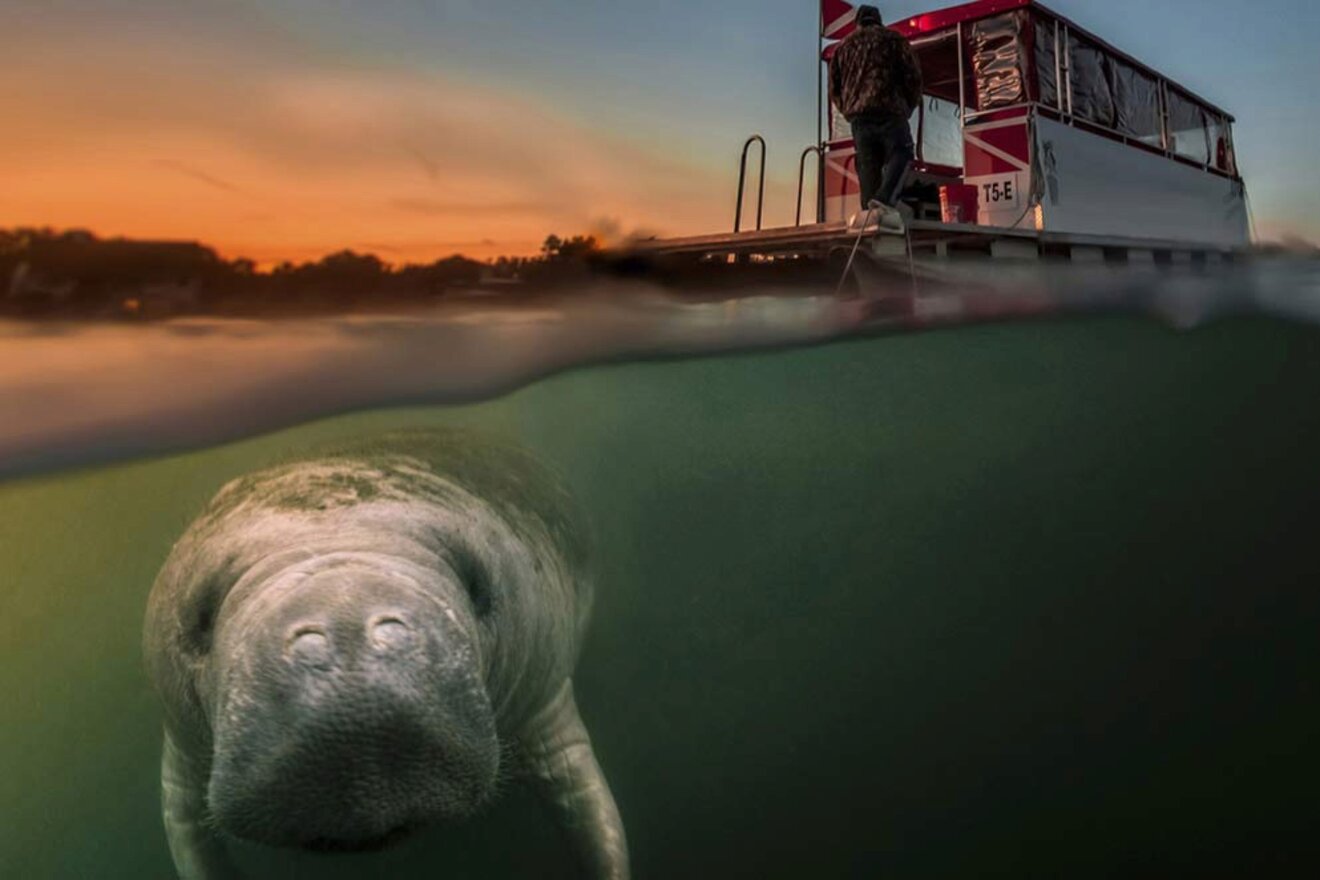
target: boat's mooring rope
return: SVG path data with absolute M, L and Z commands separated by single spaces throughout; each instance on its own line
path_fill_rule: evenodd
M 849 277 L 862 241 L 865 237 L 876 212 L 879 206 L 867 208 L 867 216 L 858 233 L 841 277 L 836 287 L 835 293 L 836 297 L 840 294 Z M 914 297 L 919 295 L 919 284 L 915 268 L 915 260 L 912 242 L 910 225 L 904 217 L 903 226 L 903 231 Z M 877 225 L 877 234 L 879 229 Z
M 840 294 L 848 278 L 855 260 L 856 254 L 877 208 L 868 206 L 866 219 L 861 225 L 847 261 L 842 275 L 836 287 L 835 293 L 836 297 Z
M 918 278 L 915 267 L 915 257 L 912 242 L 910 226 L 905 218 L 904 223 L 904 232 L 906 244 L 913 295 L 914 299 L 920 295 L 920 287 Z

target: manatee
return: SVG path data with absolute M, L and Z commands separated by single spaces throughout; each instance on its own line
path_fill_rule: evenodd
M 503 779 L 525 776 L 546 795 L 589 877 L 618 880 L 630 874 L 621 818 L 575 703 L 572 676 L 593 600 L 589 540 L 563 483 L 520 449 L 461 432 L 417 430 L 327 447 L 226 484 L 176 543 L 152 587 L 144 627 L 145 666 L 163 707 L 162 801 L 165 830 L 177 870 L 184 880 L 239 876 L 224 840 L 231 837 L 273 846 L 339 851 L 379 849 L 426 824 L 463 821 L 493 801 Z

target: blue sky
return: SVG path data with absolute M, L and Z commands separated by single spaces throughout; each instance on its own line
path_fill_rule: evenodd
M 199 65 L 200 57 L 237 78 L 223 102 L 235 127 L 258 125 L 241 102 L 240 85 L 254 94 L 277 76 L 290 81 L 310 72 L 342 82 L 372 82 L 372 89 L 344 91 L 362 114 L 380 105 L 391 81 L 401 83 L 398 93 L 422 95 L 427 87 L 448 95 L 445 127 L 414 131 L 395 119 L 388 128 L 429 170 L 437 199 L 465 181 L 467 154 L 437 142 L 468 139 L 496 144 L 516 180 L 500 204 L 537 204 L 537 221 L 567 226 L 604 222 L 682 232 L 730 223 L 739 146 L 748 133 L 759 130 L 770 141 L 769 221 L 791 220 L 797 156 L 815 138 L 815 0 L 711 0 L 515 2 L 511 0 L 89 0 L 0 0 L 0 12 L 17 25 L 0 37 L 0 73 L 15 63 L 28 80 L 63 61 L 83 74 L 72 94 L 44 94 L 39 116 L 65 96 L 72 108 L 93 99 L 85 80 L 127 78 L 120 92 L 144 99 L 130 106 L 160 106 L 157 123 L 171 130 L 168 101 L 144 93 L 189 80 L 200 95 L 222 86 Z M 1260 226 L 1269 238 L 1290 232 L 1320 240 L 1320 172 L 1314 166 L 1320 123 L 1315 92 L 1320 81 L 1320 2 L 1289 0 L 1230 3 L 1223 0 L 1055 0 L 1050 6 L 1237 115 L 1237 147 Z M 251 138 L 235 153 L 235 136 L 217 114 L 209 147 L 185 153 L 184 138 L 152 161 L 158 173 L 190 167 L 193 185 L 223 178 L 233 191 L 258 188 L 257 144 Z M 492 217 L 468 239 L 450 234 L 442 244 L 531 242 L 532 231 L 500 237 L 500 219 L 516 224 L 518 213 Z M 890 20 L 946 4 L 879 3 Z M 294 169 L 329 158 L 343 141 L 327 142 L 324 158 L 308 140 Z M 556 162 L 575 156 L 591 167 L 565 183 Z M 0 197 L 0 224 L 40 217 L 5 215 L 20 207 Z M 0 84 L 0 110 L 18 94 Z M 406 202 L 392 177 L 391 203 Z M 552 199 L 537 196 L 542 185 L 556 190 Z M 320 247 L 308 236 L 299 247 Z M 339 182 L 358 164 L 339 170 Z M 292 188 L 281 205 L 297 200 Z

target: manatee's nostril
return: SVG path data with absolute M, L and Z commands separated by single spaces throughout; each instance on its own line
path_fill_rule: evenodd
M 288 642 L 287 650 L 290 658 L 320 668 L 329 667 L 332 662 L 332 658 L 329 640 L 324 630 L 315 626 L 301 626 L 293 630 Z
M 413 636 L 411 628 L 403 621 L 396 617 L 386 616 L 374 620 L 370 626 L 370 639 L 373 646 L 379 650 L 395 650 L 408 646 L 412 641 Z

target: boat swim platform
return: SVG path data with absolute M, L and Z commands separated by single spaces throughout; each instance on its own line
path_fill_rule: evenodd
M 971 258 L 1026 260 L 1055 259 L 1081 263 L 1179 264 L 1230 261 L 1246 254 L 1244 248 L 1210 244 L 1065 233 L 953 223 L 919 219 L 908 222 L 907 234 L 870 226 L 862 235 L 862 250 L 878 260 L 907 260 L 910 238 L 912 257 L 920 261 Z M 774 262 L 783 260 L 828 259 L 851 251 L 858 241 L 859 230 L 842 222 L 676 238 L 639 240 L 630 243 L 626 252 L 630 257 L 705 262 Z

